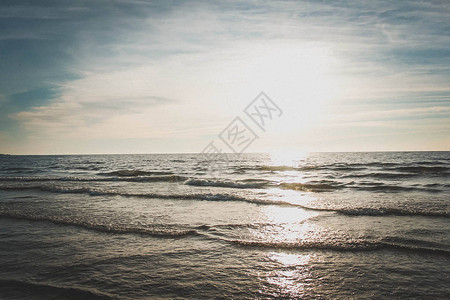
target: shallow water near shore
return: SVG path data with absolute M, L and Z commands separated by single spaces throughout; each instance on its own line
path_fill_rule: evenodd
M 211 174 L 208 160 L 200 154 L 33 156 L 0 156 L 0 299 L 76 299 L 85 298 L 126 299 L 149 298 L 364 298 L 450 298 L 450 152 L 376 152 L 371 153 L 314 153 L 298 155 L 290 158 L 265 154 L 230 155 L 215 163 L 221 170 Z

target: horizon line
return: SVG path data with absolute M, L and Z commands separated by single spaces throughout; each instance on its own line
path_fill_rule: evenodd
M 177 154 L 181 155 L 204 154 L 200 152 L 156 152 L 154 153 L 68 153 L 46 154 L 18 154 L 0 153 L 0 156 L 65 156 L 88 155 L 173 155 Z M 450 148 L 449 150 L 366 150 L 344 151 L 289 151 L 290 153 L 297 152 L 300 154 L 311 153 L 375 153 L 396 152 L 400 153 L 421 152 L 450 152 Z M 248 152 L 242 153 L 224 152 L 219 153 L 222 154 L 231 155 L 254 154 L 272 154 L 272 152 Z

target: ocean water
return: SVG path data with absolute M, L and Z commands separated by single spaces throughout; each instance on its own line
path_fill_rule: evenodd
M 288 157 L 259 154 L 230 155 L 212 163 L 200 154 L 35 156 L 0 156 L 0 299 L 110 299 L 185 298 L 200 299 L 223 298 L 243 299 L 348 298 L 391 298 L 450 299 L 450 152 L 380 152 L 376 153 L 311 153 Z M 218 171 L 212 173 L 212 164 Z

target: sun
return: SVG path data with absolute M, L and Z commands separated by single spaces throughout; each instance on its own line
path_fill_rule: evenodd
M 298 167 L 302 160 L 306 159 L 310 153 L 306 152 L 291 150 L 273 150 L 268 153 L 270 156 L 270 164 L 276 166 L 281 166 L 294 167 L 292 168 Z
M 270 132 L 277 135 L 281 139 L 291 138 L 299 133 L 311 132 L 325 121 L 326 112 L 334 100 L 338 99 L 341 92 L 340 78 L 337 71 L 338 61 L 332 50 L 322 45 L 317 45 L 298 42 L 273 41 L 267 44 L 238 45 L 216 71 L 220 73 L 221 88 L 226 89 L 229 94 L 238 95 L 241 100 L 229 107 L 243 107 L 242 101 L 248 96 L 249 101 L 253 100 L 253 95 L 263 91 L 277 104 L 283 112 L 276 122 L 271 122 L 270 126 L 264 134 Z M 235 99 L 231 96 L 230 103 L 234 103 Z M 298 141 L 300 147 L 303 141 Z

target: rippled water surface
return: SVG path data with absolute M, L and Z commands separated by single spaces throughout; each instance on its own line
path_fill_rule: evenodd
M 126 299 L 149 298 L 373 298 L 450 298 L 450 152 L 380 152 L 376 153 L 314 153 L 289 157 L 260 154 L 231 155 L 213 164 L 200 154 L 144 155 L 18 156 L 0 156 L 0 299 L 80 299 L 85 298 Z

